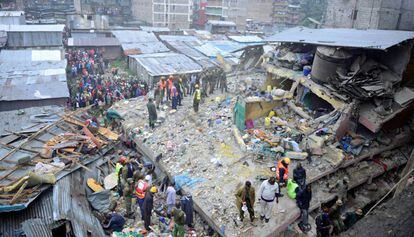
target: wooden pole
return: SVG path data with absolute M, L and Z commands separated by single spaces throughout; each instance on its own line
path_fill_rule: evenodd
M 406 174 L 410 173 L 414 168 L 414 147 L 409 158 L 406 165 L 401 174 L 401 178 L 402 177 L 398 185 L 394 194 L 393 198 L 397 197 L 404 189 L 406 186 L 409 177 L 410 176 Z

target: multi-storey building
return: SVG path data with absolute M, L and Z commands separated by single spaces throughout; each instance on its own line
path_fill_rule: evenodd
M 133 17 L 137 20 L 145 22 L 155 27 L 167 27 L 172 30 L 189 28 L 192 21 L 193 7 L 193 0 L 132 0 L 132 11 Z
M 276 26 L 281 27 L 292 27 L 297 26 L 298 23 L 300 18 L 300 1 L 296 0 L 274 0 L 273 3 L 273 14 L 272 16 L 273 22 Z
M 341 28 L 377 29 L 394 30 L 414 30 L 414 0 L 351 0 L 347 1 L 339 0 L 329 0 L 327 6 L 324 27 Z

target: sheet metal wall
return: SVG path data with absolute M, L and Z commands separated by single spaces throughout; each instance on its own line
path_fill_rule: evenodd
M 49 46 L 61 46 L 63 45 L 62 40 L 62 32 L 8 32 L 8 46 L 11 47 L 28 47 Z
M 0 101 L 0 111 L 8 111 L 15 110 L 32 107 L 47 106 L 51 105 L 66 106 L 66 103 L 68 98 L 52 98 L 54 99 L 34 100 L 28 100 L 22 101 L 24 100 L 16 101 Z

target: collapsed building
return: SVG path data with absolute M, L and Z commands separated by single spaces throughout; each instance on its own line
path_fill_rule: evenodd
M 317 212 L 322 204 L 330 203 L 338 198 L 339 192 L 333 187 L 345 177 L 350 182 L 346 189 L 355 191 L 361 198 L 355 197 L 348 210 L 363 208 L 385 194 L 394 185 L 381 179 L 384 174 L 394 172 L 407 163 L 412 147 L 412 107 L 413 99 L 410 95 L 409 81 L 412 62 L 412 43 L 413 36 L 411 32 L 395 32 L 329 29 L 314 30 L 297 28 L 273 36 L 265 40 L 277 44 L 275 50 L 262 56 L 263 66 L 267 73 L 265 77 L 254 74 L 231 74 L 230 95 L 215 94 L 205 99 L 198 114 L 194 114 L 189 108 L 179 108 L 177 112 L 160 111 L 158 127 L 152 131 L 146 124 L 147 113 L 144 100 L 132 100 L 119 103 L 113 107 L 126 119 L 123 125 L 124 132 L 135 140 L 139 150 L 151 160 L 173 180 L 178 183 L 183 193 L 191 196 L 194 201 L 195 210 L 222 236 L 273 236 L 283 233 L 301 214 L 294 201 L 286 195 L 279 200 L 269 224 L 246 224 L 237 221 L 238 213 L 233 198 L 236 190 L 247 179 L 257 188 L 261 181 L 274 174 L 273 169 L 280 158 L 288 157 L 293 160 L 291 167 L 300 162 L 307 171 L 307 183 L 312 184 L 313 194 L 310 211 Z M 364 193 L 367 184 L 370 188 L 371 194 Z

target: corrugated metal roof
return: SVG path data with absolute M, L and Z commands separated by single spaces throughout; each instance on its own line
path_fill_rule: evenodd
M 69 97 L 69 92 L 66 81 L 66 59 L 60 60 L 62 53 L 58 50 L 3 50 L 0 54 L 0 101 L 29 100 L 38 100 L 54 98 L 64 98 Z
M 22 228 L 21 224 L 25 221 L 34 218 L 39 218 L 47 225 L 53 224 L 53 202 L 52 204 L 53 197 L 53 193 L 51 189 L 44 192 L 24 210 L 17 212 L 8 212 L 10 213 L 0 215 L 0 234 L 3 234 L 4 237 L 11 236 L 15 236 L 16 233 L 22 232 L 21 228 Z
M 0 17 L 10 17 L 14 16 L 14 17 L 23 15 L 25 14 L 24 11 L 0 11 Z
M 63 54 L 61 50 L 32 50 L 28 49 L 26 50 L 2 50 L 0 53 L 0 64 L 2 63 L 19 62 L 25 62 L 46 61 L 61 61 L 64 59 Z
M 157 54 L 130 55 L 130 57 L 134 59 L 143 67 L 144 67 L 151 76 L 160 76 L 173 74 L 177 74 L 192 73 L 201 72 L 202 70 L 201 66 L 186 56 L 182 54 L 174 53 L 159 53 Z
M 146 43 L 126 43 L 121 45 L 125 55 L 144 54 L 161 53 L 171 51 L 161 42 L 150 42 Z
M 44 106 L 42 107 L 34 107 L 30 108 L 22 109 L 18 111 L 4 111 L 0 112 L 0 118 L 2 118 L 0 121 L 0 136 L 8 134 L 11 132 L 21 133 L 34 132 L 38 131 L 41 128 L 58 119 L 64 112 L 64 108 L 57 106 Z M 23 111 L 23 114 L 20 113 Z
M 159 37 L 166 42 L 173 48 L 179 52 L 191 58 L 201 65 L 205 68 L 209 68 L 217 66 L 216 64 L 212 62 L 209 58 L 196 49 L 194 47 L 199 46 L 203 43 L 196 38 L 197 37 L 191 36 L 179 36 L 167 35 L 163 35 Z
M 236 26 L 236 23 L 235 23 L 231 21 L 226 21 L 212 20 L 208 20 L 206 24 L 214 25 L 223 26 Z
M 10 32 L 63 32 L 65 25 L 61 24 L 58 24 L 54 25 L 11 25 L 7 27 L 7 31 Z
M 169 28 L 165 27 L 158 27 L 144 26 L 140 26 L 140 29 L 144 31 L 153 32 L 169 32 L 170 30 Z
M 259 43 L 263 42 L 263 39 L 258 36 L 254 35 L 243 35 L 245 36 L 238 35 L 234 35 L 236 36 L 228 36 L 230 39 L 239 43 Z
M 68 46 L 78 47 L 93 46 L 97 47 L 101 46 L 120 46 L 120 44 L 117 38 L 107 37 L 93 37 L 89 38 L 69 38 L 68 41 Z
M 187 42 L 191 41 L 192 42 L 199 42 L 198 38 L 194 36 L 176 35 L 161 35 L 159 36 L 161 40 L 170 42 L 175 41 L 182 41 Z
M 0 166 L 7 168 L 0 170 L 0 186 L 8 185 L 18 180 L 27 175 L 27 172 L 33 170 L 38 160 L 33 160 L 34 157 L 38 158 L 40 153 L 44 152 L 44 148 L 47 142 L 58 135 L 66 133 L 73 133 L 74 129 L 72 124 L 60 118 L 58 121 L 37 131 L 27 138 L 9 144 L 9 146 L 0 145 Z M 0 196 L 0 212 L 4 212 L 19 211 L 25 208 L 36 199 L 38 195 L 51 185 L 43 185 L 39 187 L 36 186 L 30 189 L 26 188 L 24 197 L 19 198 L 15 204 L 11 204 L 9 197 Z M 110 150 L 111 150 L 116 142 L 112 142 L 101 147 L 98 153 L 93 155 L 83 155 L 81 162 L 86 165 L 97 161 Z M 74 164 L 69 167 L 53 171 L 58 181 L 67 175 L 72 173 L 80 168 L 80 165 Z M 65 206 L 68 201 L 76 202 L 70 207 L 74 210 L 81 208 L 86 211 L 86 204 L 78 204 L 82 206 L 80 207 L 74 204 L 83 202 L 83 199 L 57 197 L 53 199 L 60 200 L 58 204 L 54 201 L 55 205 L 62 205 L 62 199 Z M 65 115 L 84 123 L 85 109 L 81 109 Z M 78 188 L 67 192 L 82 195 L 84 199 L 84 194 L 75 192 L 79 189 L 85 191 L 85 185 L 80 186 L 81 181 L 78 180 L 70 185 Z M 18 160 L 25 156 L 29 156 L 31 160 L 36 162 L 31 162 L 18 165 Z M 92 228 L 77 228 L 84 230 L 95 230 L 101 226 Z M 71 214 L 70 218 L 75 218 L 72 212 L 66 212 Z M 96 222 L 82 224 L 85 226 L 91 223 L 95 226 Z M 28 218 L 36 218 L 35 214 Z M 90 220 L 87 218 L 83 218 L 84 221 Z M 84 173 L 81 177 L 85 177 Z M 14 196 L 14 193 L 9 194 Z M 83 225 L 78 223 L 78 226 Z
M 86 181 L 82 172 L 78 171 L 72 173 L 61 179 L 54 185 L 53 192 L 53 219 L 56 221 L 64 219 L 70 220 L 72 225 L 73 230 L 76 237 L 88 237 L 88 232 L 95 236 L 102 237 L 106 236 L 97 218 L 93 215 L 92 210 L 87 200 L 85 191 Z
M 26 236 L 27 237 L 53 237 L 52 233 L 51 226 L 46 224 L 43 220 L 44 219 L 35 218 L 37 219 L 31 219 L 27 220 L 22 223 L 22 229 Z
M 344 29 L 340 28 L 336 29 L 312 29 L 301 27 L 295 27 L 266 38 L 265 40 L 269 42 L 282 42 L 297 43 L 321 45 L 343 47 L 378 49 L 384 50 L 400 43 L 414 38 L 414 32 L 410 31 L 379 30 L 372 30 Z
M 119 41 L 121 44 L 128 43 L 143 43 L 156 42 L 160 42 L 152 32 L 141 31 L 125 30 L 126 31 L 120 30 L 115 30 L 117 31 L 112 31 L 112 32 Z
M 161 42 L 160 42 L 152 32 L 127 30 L 125 31 L 111 31 L 119 41 L 123 50 L 125 55 L 146 54 L 166 52 L 170 50 Z

